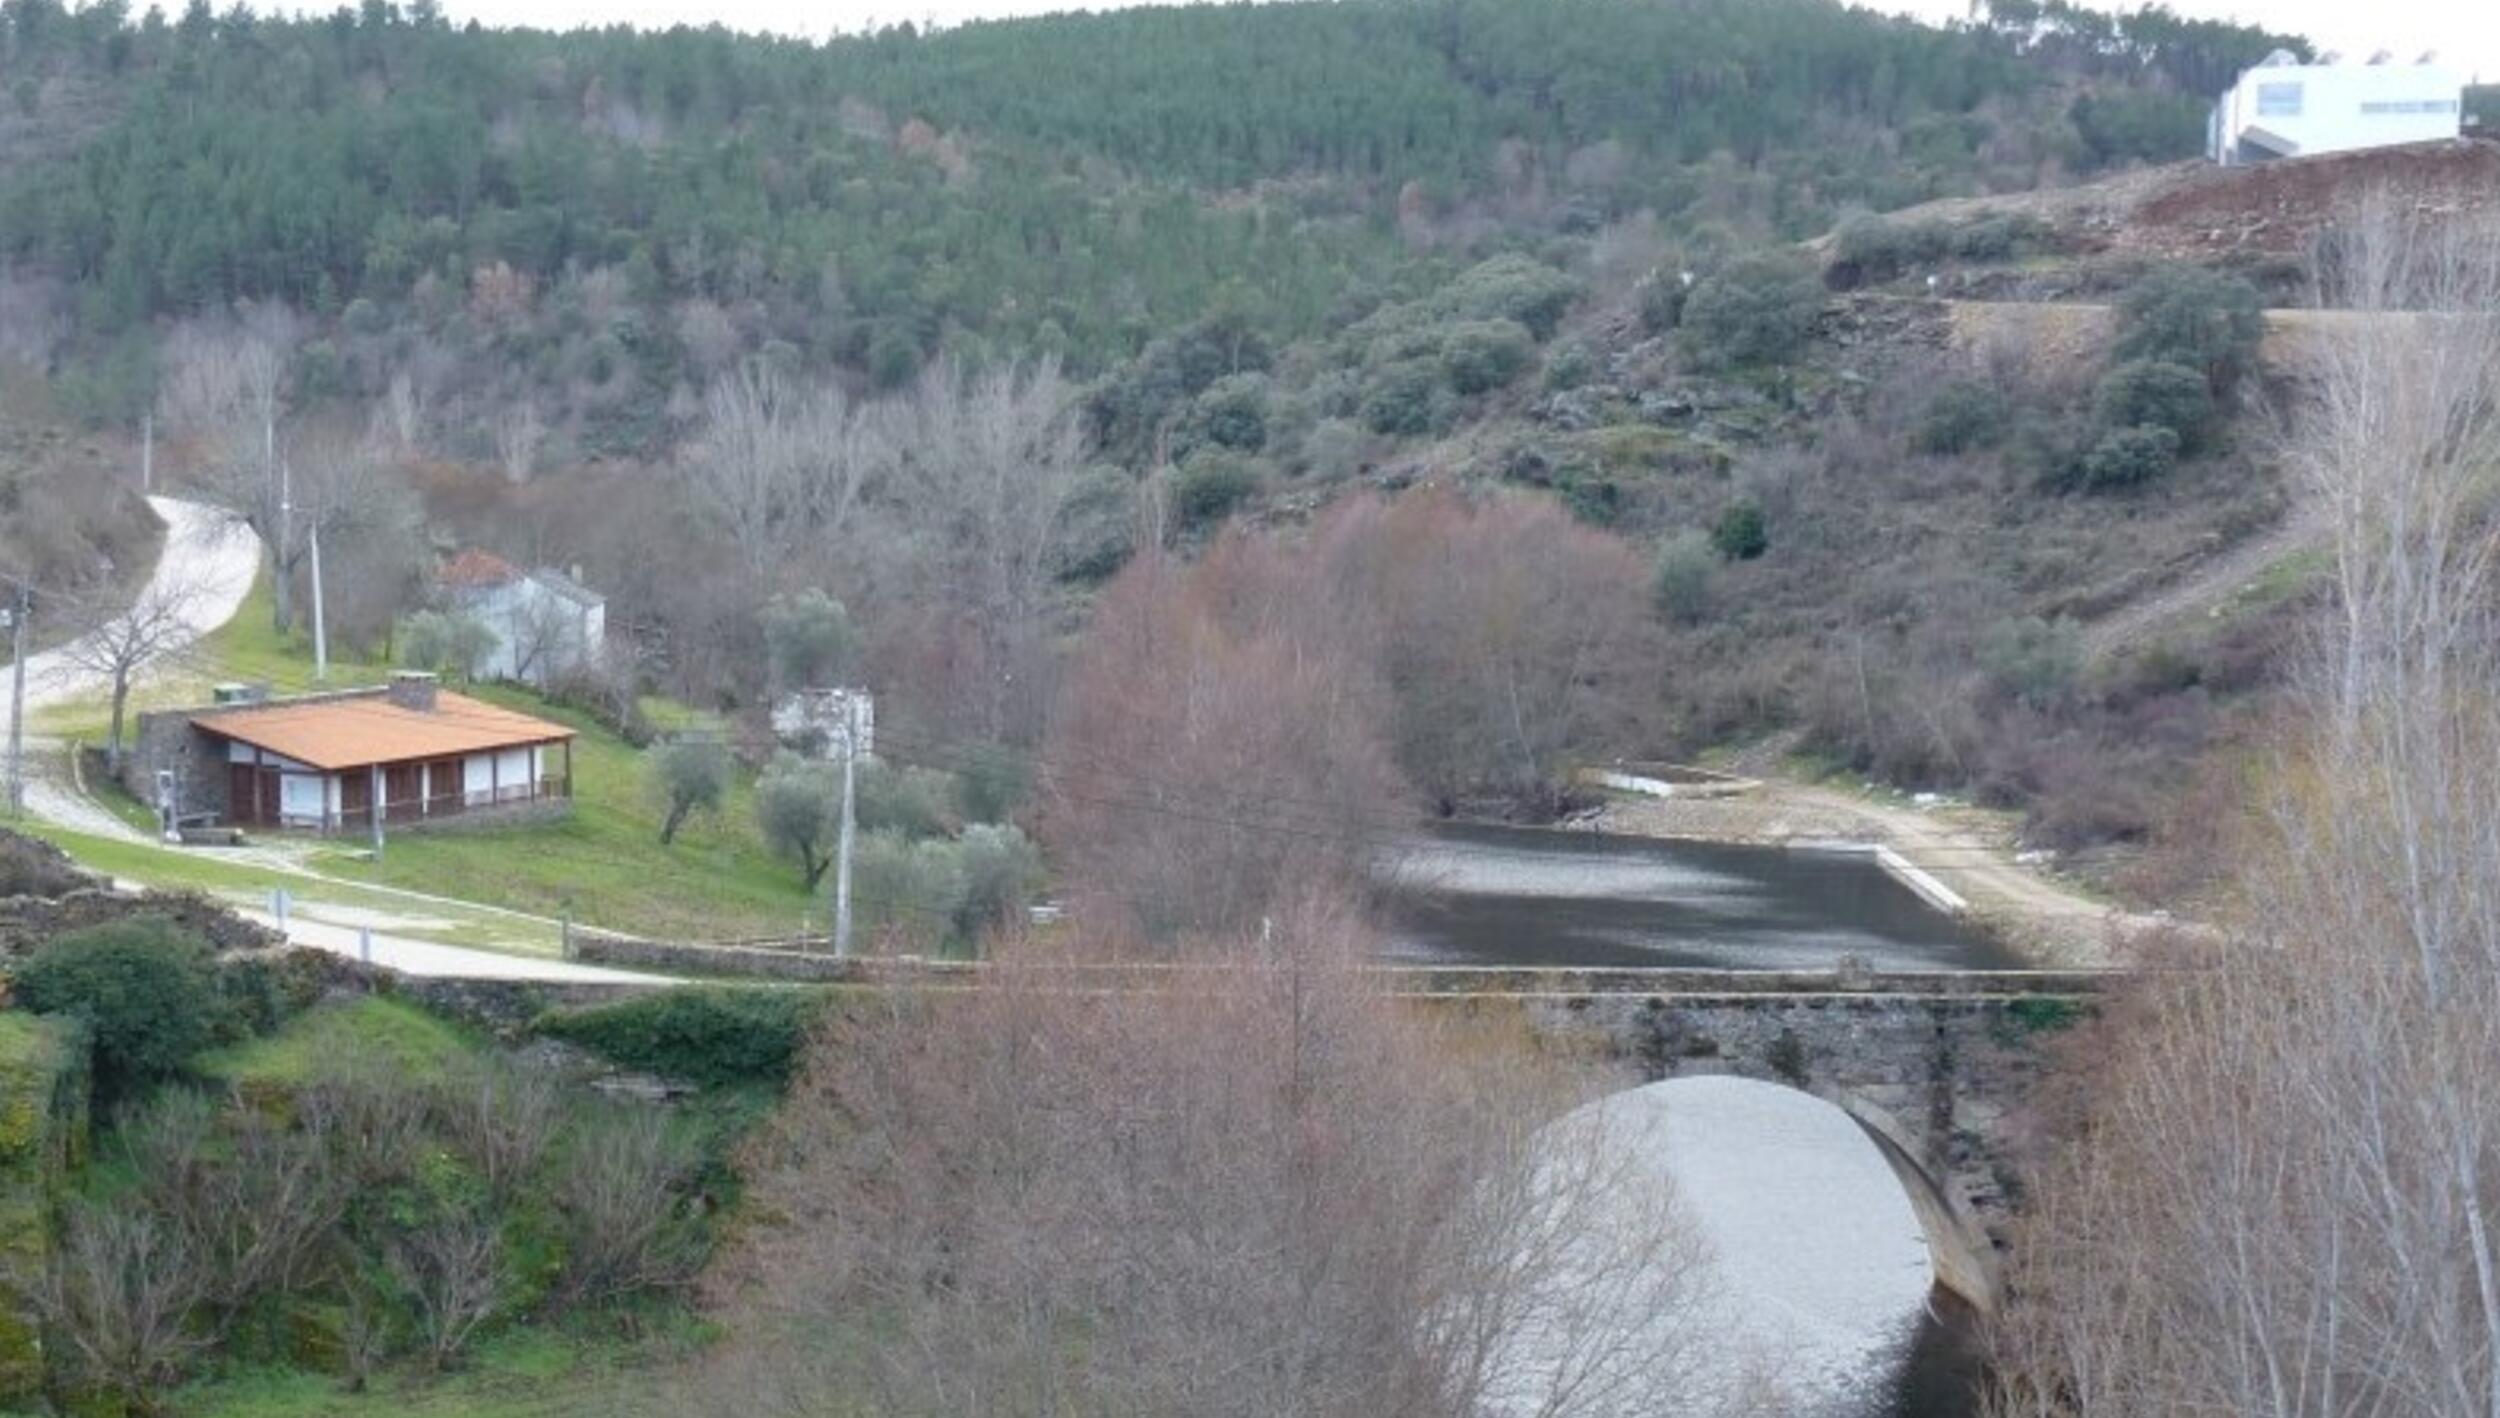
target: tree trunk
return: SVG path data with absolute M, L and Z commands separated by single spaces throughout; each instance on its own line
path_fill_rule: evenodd
M 680 801 L 672 805 L 664 820 L 660 841 L 663 846 L 670 845 L 690 810 L 691 804 Z
M 110 727 L 107 753 L 108 773 L 118 779 L 121 769 L 125 711 L 129 683 L 127 673 L 115 675 L 112 698 Z

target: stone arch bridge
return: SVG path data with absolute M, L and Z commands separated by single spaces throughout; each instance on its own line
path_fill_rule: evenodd
M 2019 1193 L 2032 1090 L 2046 1070 L 2045 1042 L 2089 1011 L 2112 975 L 2095 971 L 1911 972 L 1649 968 L 1524 968 L 1386 964 L 1376 967 L 1394 993 L 1439 1007 L 1513 1018 L 1539 1035 L 1623 1066 L 1643 1082 L 1694 1074 L 1730 1074 L 1782 1083 L 1825 1098 L 1857 1120 L 1882 1148 L 1922 1216 L 1941 1283 L 1983 1311 L 1993 1307 L 2006 1226 Z M 819 940 L 688 946 L 575 931 L 570 952 L 574 959 L 659 973 L 903 986 L 968 983 L 985 968 L 972 962 L 834 958 Z M 1183 979 L 1191 966 L 1070 965 L 1052 968 L 1091 988 Z

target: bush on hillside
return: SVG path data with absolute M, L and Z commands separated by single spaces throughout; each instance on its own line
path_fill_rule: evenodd
M 2061 618 L 2053 621 L 2035 617 L 2019 617 L 1996 622 L 1983 636 L 1978 653 L 1979 665 L 1997 690 L 2034 709 L 2048 709 L 2069 695 L 2081 679 L 2086 658 L 2081 633 L 2073 623 Z
M 1269 437 L 1270 404 L 1269 381 L 1263 373 L 1250 372 L 1222 376 L 1209 385 L 1193 402 L 1186 430 L 1192 442 L 1212 445 L 1245 453 L 1262 451 Z
M 2009 417 L 2003 396 L 1990 385 L 1969 381 L 1958 381 L 1944 385 L 1930 401 L 1912 435 L 1912 446 L 1921 453 L 1950 456 L 1996 445 L 2005 435 Z
M 1766 253 L 1744 257 L 1698 283 L 1685 304 L 1681 326 L 1692 354 L 1703 362 L 1722 367 L 1775 364 L 1789 360 L 1804 348 L 1822 307 L 1823 289 L 1810 263 L 1788 253 Z
M 955 809 L 966 823 L 1004 822 L 1021 807 L 1031 789 L 1032 769 L 1025 756 L 1010 745 L 984 742 L 967 748 L 955 773 Z
M 2113 429 L 2082 454 L 2077 471 L 2082 485 L 2091 490 L 2121 490 L 2144 485 L 2165 476 L 2176 464 L 2179 452 L 2179 437 L 2169 429 L 2154 425 Z
M 890 830 L 911 838 L 943 836 L 952 828 L 952 804 L 959 788 L 953 775 L 939 769 L 895 764 L 879 757 L 863 760 L 855 774 L 855 810 L 858 826 L 867 831 Z
M 1760 505 L 1749 498 L 1740 498 L 1723 509 L 1710 534 L 1713 547 L 1723 559 L 1731 561 L 1756 559 L 1765 554 L 1769 546 L 1765 514 Z
M 163 917 L 139 916 L 61 935 L 36 951 L 15 976 L 15 993 L 25 1007 L 38 1013 L 71 1015 L 85 1020 L 93 1042 L 94 1077 L 100 1094 L 114 1099 L 181 1072 L 195 1056 L 230 1035 L 233 1015 L 220 989 L 212 950 L 207 942 Z
M 968 940 L 993 927 L 1012 924 L 1024 914 L 1029 898 L 1044 878 L 1040 853 L 1018 828 L 1011 825 L 977 824 L 966 828 L 958 844 L 961 895 L 956 918 L 957 929 Z
M 533 1032 L 580 1046 L 619 1066 L 709 1087 L 755 1082 L 781 1083 L 789 1077 L 829 997 L 820 989 L 706 985 L 677 987 L 612 1003 L 551 1012 L 534 1022 Z
M 944 944 L 956 934 L 966 891 L 960 847 L 944 839 L 911 840 L 889 831 L 866 833 L 857 843 L 854 860 L 854 910 L 856 927 L 899 946 L 929 948 Z
M 1697 624 L 1709 613 L 1718 559 L 1710 537 L 1696 529 L 1685 529 L 1666 540 L 1661 546 L 1653 569 L 1652 600 L 1661 615 L 1679 624 Z
M 2198 267 L 2174 266 L 2158 269 L 2129 289 L 2119 301 L 2113 356 L 2118 362 L 2149 361 L 2184 366 L 2202 375 L 2215 399 L 2229 399 L 2244 376 L 2254 369 L 2264 329 L 2262 297 L 2255 287 L 2240 277 Z
M 400 663 L 409 668 L 470 679 L 478 664 L 495 648 L 496 636 L 482 621 L 465 613 L 422 610 L 402 620 L 395 638 Z
M 1052 540 L 1050 563 L 1055 574 L 1066 581 L 1087 582 L 1102 580 L 1117 571 L 1134 551 L 1136 512 L 1136 479 L 1128 470 L 1109 464 L 1090 465 L 1080 476 L 1062 512 Z
M 1453 390 L 1464 397 L 1508 386 L 1525 369 L 1533 353 L 1533 343 L 1527 330 L 1514 320 L 1468 321 L 1449 327 L 1443 338 L 1440 354 L 1443 372 Z
M 1263 481 L 1261 464 L 1255 460 L 1223 449 L 1207 448 L 1194 452 L 1170 474 L 1171 508 L 1180 528 L 1187 531 L 1201 530 L 1221 522 L 1255 494 Z
M 1583 288 L 1578 280 L 1527 255 L 1509 254 L 1491 258 L 1460 274 L 1439 296 L 1437 303 L 1446 313 L 1473 320 L 1507 319 L 1523 326 L 1539 341 L 1550 337 Z
M 688 818 L 696 813 L 716 810 L 726 796 L 733 767 L 728 747 L 716 738 L 702 735 L 680 735 L 651 749 L 647 758 L 652 794 L 658 801 L 663 816 L 660 844 L 669 845 Z
M 2192 456 L 2207 446 L 2218 411 L 2205 376 L 2189 366 L 2164 361 L 2140 359 L 2120 363 L 2105 375 L 2095 390 L 2095 417 L 2104 428 L 2114 430 L 2152 427 L 2167 430 L 2176 440 L 2178 455 Z
M 1431 432 L 1444 425 L 1449 414 L 1439 370 L 1434 362 L 1418 358 L 1392 361 L 1379 367 L 1364 381 L 1361 408 L 1362 420 L 1374 433 L 1413 436 Z

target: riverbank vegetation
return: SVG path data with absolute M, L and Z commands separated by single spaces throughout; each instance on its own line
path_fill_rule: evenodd
M 2381 314 L 2316 350 L 2289 460 L 2334 515 L 2336 604 L 2319 629 L 2296 709 L 2256 757 L 2227 842 L 2232 910 L 2213 937 L 2176 942 L 2156 963 L 2193 966 L 2144 979 L 2077 1049 L 2078 1086 L 2055 1159 L 2031 1187 L 2002 1353 L 2005 1415 L 2230 1413 L 2459 1415 L 2500 1403 L 2500 1254 L 2488 1225 L 2500 1152 L 2486 1093 L 2500 1056 L 2500 915 L 2492 896 L 2500 799 L 2494 568 L 2500 542 L 2487 491 L 2500 459 L 2500 242 L 2485 228 L 2436 228 L 2392 202 L 2358 213 L 2327 253 L 2330 277 L 2352 305 Z
M 583 1384 L 691 1341 L 689 1299 L 719 1216 L 737 1191 L 728 1153 L 775 1086 L 769 1070 L 740 1068 L 672 1107 L 609 1098 L 583 1085 L 600 1066 L 520 1054 L 422 1008 L 330 984 L 317 956 L 252 951 L 219 956 L 183 927 L 143 912 L 43 941 L 14 966 L 13 1012 L 5 1016 L 13 1110 L 5 1183 L 13 1258 L 5 1289 L 11 1328 L 44 1336 L 30 1370 L 10 1353 L 10 1391 L 94 1415 L 408 1410 L 486 1346 L 499 1357 L 455 1386 L 489 1392 L 525 1364 L 553 1379 L 578 1366 Z M 57 1027 L 61 1057 L 45 1064 L 14 1027 L 28 1018 Z M 592 1020 L 580 1032 L 594 1051 L 622 1036 Z M 683 1063 L 685 1046 L 650 1048 L 647 1057 Z

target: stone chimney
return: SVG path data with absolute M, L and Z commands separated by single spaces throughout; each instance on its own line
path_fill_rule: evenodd
M 437 708 L 438 676 L 432 673 L 415 671 L 397 671 L 392 676 L 386 693 L 388 701 L 397 707 L 418 712 L 432 712 Z

